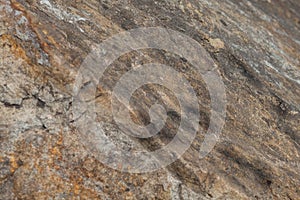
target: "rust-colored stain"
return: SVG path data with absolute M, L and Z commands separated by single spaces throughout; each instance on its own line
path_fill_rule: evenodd
M 66 64 L 66 63 L 57 62 L 56 56 L 54 55 L 55 49 L 52 48 L 54 47 L 59 50 L 60 47 L 56 40 L 57 40 L 54 35 L 50 35 L 50 30 L 52 26 L 41 24 L 38 19 L 28 11 L 18 2 L 14 0 L 11 0 L 11 4 L 12 8 L 22 12 L 24 16 L 28 21 L 28 27 L 37 37 L 39 45 L 40 43 L 41 48 L 44 52 L 48 54 L 51 63 L 51 67 L 44 67 L 40 66 L 36 63 L 32 62 L 32 61 L 27 55 L 26 57 L 26 52 L 19 43 L 19 42 L 15 40 L 12 36 L 8 35 L 5 37 L 8 37 L 10 41 L 15 47 L 14 52 L 17 57 L 21 56 L 27 63 L 31 68 L 26 70 L 28 70 L 28 75 L 34 78 L 38 77 L 42 82 L 46 82 L 50 81 L 55 83 L 62 91 L 67 92 L 65 87 L 67 83 L 72 83 L 74 78 L 70 76 L 70 72 L 67 66 L 62 66 Z
M 25 51 L 16 41 L 13 37 L 12 35 L 8 34 L 4 34 L 0 36 L 0 39 L 6 41 L 10 46 L 10 48 L 12 52 L 17 58 L 21 58 L 27 62 L 28 62 L 29 64 L 30 60 L 27 56 Z
M 299 160 L 298 141 L 299 125 L 299 110 L 297 106 L 299 101 L 298 73 L 299 65 L 299 38 L 296 34 L 299 29 L 299 19 L 295 10 L 299 8 L 295 0 L 282 1 L 244 1 L 237 5 L 235 1 L 147 1 L 131 0 L 125 4 L 121 1 L 69 1 L 53 0 L 49 1 L 12 0 L 0 2 L 4 15 L 3 19 L 4 23 L 0 22 L 0 41 L 4 44 L 5 64 L 0 74 L 0 80 L 8 84 L 0 87 L 0 106 L 5 111 L 1 119 L 5 124 L 5 131 L 0 133 L 0 146 L 13 145 L 9 152 L 3 151 L 0 157 L 0 185 L 2 199 L 182 199 L 296 199 L 299 195 L 299 172 L 297 164 Z M 223 130 L 222 140 L 218 143 L 208 157 L 198 161 L 199 148 L 204 134 L 198 133 L 190 149 L 175 163 L 157 172 L 142 174 L 132 174 L 120 172 L 104 165 L 101 160 L 88 152 L 86 147 L 76 140 L 71 141 L 66 138 L 80 137 L 69 118 L 70 111 L 74 108 L 72 102 L 72 85 L 78 69 L 95 44 L 100 43 L 114 34 L 134 28 L 162 26 L 190 36 L 203 46 L 213 58 L 224 81 L 228 98 L 226 125 Z M 108 68 L 104 77 L 111 86 L 130 69 L 151 62 L 171 65 L 188 80 L 196 91 L 201 109 L 201 119 L 198 124 L 205 130 L 209 124 L 211 98 L 203 80 L 191 70 L 190 64 L 178 56 L 158 50 L 147 49 L 123 55 Z M 139 125 L 148 120 L 147 108 L 154 101 L 163 101 L 171 115 L 175 118 L 180 111 L 174 97 L 165 93 L 165 97 L 160 97 L 155 88 L 142 89 L 147 95 L 139 95 L 138 91 L 132 99 L 141 104 L 141 111 L 132 104 L 127 108 L 133 121 Z M 95 98 L 97 112 L 97 120 L 113 125 L 113 129 L 107 128 L 108 134 L 116 129 L 111 112 L 112 94 L 104 84 L 98 85 Z M 164 143 L 164 137 L 171 138 L 177 120 L 169 118 L 164 131 L 152 140 L 138 139 L 132 141 L 150 151 L 158 144 Z M 13 97 L 22 97 L 23 103 L 18 106 L 8 104 Z M 51 129 L 43 124 L 42 114 L 53 117 L 45 120 L 51 120 Z M 27 113 L 33 114 L 32 121 L 27 122 Z M 65 126 L 63 131 L 58 132 L 52 131 L 61 126 Z M 10 125 L 5 116 L 16 120 Z M 36 134 L 43 137 L 42 142 L 36 140 Z M 25 129 L 33 121 L 38 125 Z M 12 134 L 16 129 L 23 130 L 20 134 Z M 268 61 L 271 67 L 266 67 L 263 61 Z M 124 168 L 120 163 L 116 168 L 120 170 Z M 27 77 L 25 82 L 18 77 Z

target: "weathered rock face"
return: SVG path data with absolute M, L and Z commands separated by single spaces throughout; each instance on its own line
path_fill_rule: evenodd
M 0 0 L 0 44 L 1 48 L 0 95 L 0 199 L 201 199 L 300 199 L 300 193 L 300 145 L 300 20 L 300 5 L 297 0 L 239 1 L 232 0 L 218 1 L 195 0 L 183 1 L 166 0 L 160 1 L 131 0 L 117 1 L 92 0 L 88 1 L 34 0 Z M 165 168 L 149 173 L 137 174 L 127 173 L 109 168 L 82 143 L 82 135 L 76 128 L 72 114 L 73 104 L 73 88 L 76 75 L 82 62 L 91 51 L 93 46 L 118 33 L 132 28 L 161 26 L 181 32 L 197 41 L 207 50 L 217 66 L 226 88 L 227 104 L 225 125 L 218 141 L 213 150 L 204 159 L 199 159 L 199 147 L 203 141 L 203 133 L 199 132 L 189 149 L 175 162 Z M 193 71 L 190 63 L 177 55 L 159 50 L 145 49 L 140 51 L 134 51 L 122 56 L 112 64 L 98 88 L 95 100 L 98 110 L 97 120 L 106 124 L 105 130 L 108 135 L 114 137 L 116 143 L 121 143 L 120 132 L 110 113 L 111 90 L 121 76 L 131 69 L 144 63 L 160 63 L 172 66 L 181 73 L 191 83 L 199 99 L 200 119 L 199 125 L 204 131 L 208 129 L 211 114 L 210 109 L 210 97 L 203 79 Z M 150 151 L 160 148 L 167 143 L 176 133 L 180 119 L 179 105 L 172 93 L 157 85 L 143 87 L 133 95 L 132 100 L 139 111 L 134 111 L 132 117 L 136 123 L 147 124 L 150 119 L 148 113 L 149 106 L 157 102 L 163 103 L 170 110 L 166 124 L 159 136 L 149 139 L 133 139 L 129 141 L 137 144 Z M 159 91 L 163 91 L 168 98 L 162 98 Z

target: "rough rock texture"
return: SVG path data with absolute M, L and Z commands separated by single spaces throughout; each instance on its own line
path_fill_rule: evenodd
M 121 1 L 91 0 L 64 1 L 60 0 L 0 0 L 0 92 L 0 199 L 6 200 L 13 199 L 281 199 L 300 199 L 300 124 L 300 4 L 298 0 L 227 0 L 221 1 L 199 0 L 164 0 L 160 1 L 144 0 L 125 0 Z M 92 46 L 121 31 L 147 26 L 162 26 L 184 33 L 199 42 L 209 53 L 217 65 L 226 87 L 227 97 L 227 113 L 226 122 L 221 137 L 212 152 L 203 159 L 197 159 L 199 145 L 203 139 L 203 134 L 199 133 L 189 150 L 177 161 L 164 169 L 144 174 L 130 174 L 111 169 L 103 164 L 87 151 L 81 140 L 81 136 L 73 125 L 74 120 L 71 115 L 72 105 L 72 89 L 77 70 L 90 51 Z M 131 68 L 142 63 L 159 62 L 173 66 L 184 74 L 188 80 L 192 81 L 198 96 L 201 115 L 200 127 L 207 129 L 210 113 L 210 99 L 201 76 L 194 75 L 188 63 L 180 57 L 157 50 L 144 50 L 140 52 L 135 51 L 120 57 L 107 73 L 109 87 L 123 74 Z M 102 87 L 96 100 L 99 105 L 99 120 L 107 122 L 107 132 L 119 131 L 109 114 L 110 95 L 108 87 Z M 173 111 L 169 113 L 168 126 L 162 131 L 168 136 L 149 140 L 135 140 L 147 149 L 153 150 L 163 145 L 174 132 L 178 115 L 175 101 Z M 144 97 L 137 92 L 135 100 L 145 108 L 155 101 L 162 101 L 157 92 L 160 88 L 150 86 L 143 89 L 152 96 Z M 147 111 L 136 113 L 136 122 L 145 123 L 150 120 Z

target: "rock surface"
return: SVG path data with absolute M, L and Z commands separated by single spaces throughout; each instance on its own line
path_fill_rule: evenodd
M 257 0 L 245 1 L 228 0 L 220 1 L 198 0 L 168 0 L 156 1 L 140 0 L 108 1 L 104 0 L 74 1 L 50 0 L 0 0 L 0 69 L 0 111 L 0 199 L 6 200 L 15 199 L 281 199 L 300 199 L 300 193 L 300 62 L 300 3 L 296 0 Z M 202 45 L 214 60 L 225 84 L 227 99 L 226 121 L 220 138 L 214 149 L 204 159 L 199 159 L 199 146 L 203 140 L 203 134 L 198 133 L 192 145 L 180 159 L 165 168 L 149 173 L 137 174 L 121 172 L 108 167 L 87 150 L 86 146 L 80 141 L 85 140 L 74 125 L 72 97 L 74 80 L 82 62 L 91 51 L 93 46 L 120 32 L 140 27 L 157 27 L 164 27 L 184 33 Z M 172 66 L 185 75 L 187 80 L 191 81 L 198 97 L 201 116 L 200 127 L 207 131 L 210 115 L 210 98 L 204 82 L 201 77 L 193 72 L 189 63 L 178 56 L 158 50 L 146 49 L 139 51 L 134 51 L 122 56 L 114 62 L 105 77 L 106 86 L 100 86 L 95 102 L 99 107 L 97 120 L 107 123 L 105 129 L 109 135 L 118 135 L 119 131 L 110 114 L 110 89 L 122 75 L 132 68 L 144 63 L 161 63 Z M 165 91 L 169 98 L 165 104 L 171 107 L 173 111 L 168 113 L 167 125 L 162 131 L 165 136 L 132 141 L 149 150 L 160 148 L 175 134 L 178 127 L 178 104 L 172 95 Z M 145 124 L 149 121 L 147 109 L 152 103 L 164 101 L 157 92 L 165 90 L 157 86 L 146 86 L 131 99 L 143 110 L 135 113 L 134 118 L 138 123 Z M 121 142 L 119 137 L 116 142 Z

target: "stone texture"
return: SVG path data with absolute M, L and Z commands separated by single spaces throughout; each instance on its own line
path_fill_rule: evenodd
M 195 0 L 182 1 L 166 0 L 161 1 L 131 0 L 118 1 L 92 0 L 87 1 L 35 0 L 0 0 L 0 84 L 0 153 L 0 199 L 6 200 L 13 199 L 281 199 L 300 199 L 300 156 L 300 86 L 300 33 L 300 3 L 296 0 L 241 1 L 231 0 L 217 1 Z M 225 125 L 220 139 L 211 153 L 203 159 L 197 159 L 199 148 L 204 136 L 199 133 L 189 150 L 177 161 L 164 169 L 146 174 L 134 174 L 124 173 L 108 168 L 87 151 L 81 140 L 83 140 L 73 124 L 72 111 L 72 89 L 77 70 L 84 59 L 92 49 L 92 45 L 122 31 L 147 26 L 162 26 L 184 33 L 199 42 L 209 53 L 217 65 L 226 87 L 227 97 L 227 116 Z M 190 64 L 178 56 L 157 50 L 143 50 L 139 52 L 134 51 L 119 58 L 106 73 L 106 86 L 100 89 L 96 101 L 99 105 L 99 120 L 110 124 L 107 128 L 108 134 L 118 130 L 109 114 L 110 100 L 109 91 L 119 77 L 131 68 L 143 63 L 157 62 L 173 66 L 192 82 L 200 102 L 201 121 L 200 126 L 204 129 L 208 128 L 210 112 L 210 99 L 202 78 L 191 70 Z M 169 92 L 170 99 L 167 103 L 175 111 L 169 113 L 167 127 L 162 131 L 166 136 L 133 141 L 150 150 L 157 149 L 169 141 L 176 131 L 178 116 L 178 105 Z M 157 91 L 164 90 L 155 86 L 148 86 L 136 93 L 132 100 L 145 111 L 151 103 L 163 100 Z M 135 120 L 139 123 L 148 123 L 149 117 L 145 112 L 135 112 Z M 147 92 L 150 96 L 143 96 L 143 92 Z

